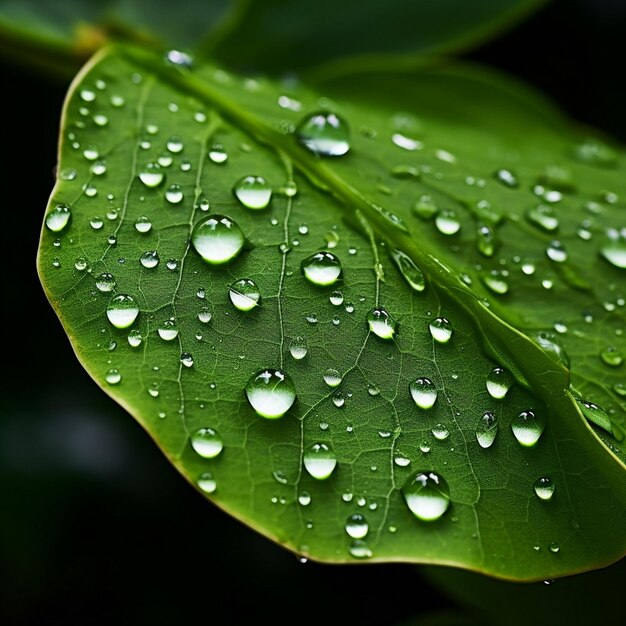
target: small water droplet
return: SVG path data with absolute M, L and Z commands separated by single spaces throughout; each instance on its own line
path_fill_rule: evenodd
M 159 264 L 160 258 L 158 253 L 155 249 L 151 251 L 147 251 L 142 254 L 140 258 L 140 262 L 143 267 L 150 269 L 155 268 Z
M 615 367 L 620 366 L 623 362 L 623 354 L 619 349 L 614 346 L 610 346 L 601 351 L 600 356 L 603 362 L 610 366 Z
M 230 262 L 238 255 L 244 246 L 245 238 L 239 226 L 227 216 L 212 214 L 201 221 L 193 228 L 192 239 L 193 247 L 204 260 L 211 264 L 221 264 Z
M 331 368 L 325 370 L 323 377 L 324 381 L 328 386 L 332 388 L 336 387 L 340 385 L 342 381 L 342 377 L 338 370 Z
M 211 494 L 215 492 L 217 488 L 217 482 L 210 473 L 206 472 L 201 474 L 198 478 L 196 482 L 197 485 L 204 493 Z
M 334 284 L 340 277 L 342 272 L 342 268 L 340 260 L 333 253 L 322 251 L 314 254 L 308 257 L 302 261 L 301 266 L 302 271 L 305 277 L 312 283 L 319 286 L 328 286 Z
M 609 416 L 603 408 L 592 402 L 579 398 L 575 398 L 578 405 L 585 418 L 589 421 L 610 433 L 610 434 L 614 434 L 611 421 Z
M 224 164 L 228 159 L 228 155 L 224 148 L 221 144 L 215 144 L 209 149 L 208 156 L 211 161 L 216 164 Z
M 333 472 L 337 464 L 337 460 L 333 450 L 327 443 L 316 443 L 307 447 L 304 453 L 303 458 L 304 467 L 311 476 L 318 480 L 323 480 L 328 478 Z
M 438 213 L 439 209 L 433 200 L 430 195 L 422 195 L 418 199 L 413 207 L 413 212 L 420 218 L 424 220 L 428 220 Z
M 425 280 L 422 271 L 418 268 L 410 257 L 400 250 L 396 249 L 391 252 L 392 258 L 396 264 L 403 278 L 412 289 L 417 292 L 422 292 L 425 288 Z
M 344 301 L 344 297 L 341 291 L 334 291 L 330 294 L 329 299 L 330 303 L 334 305 L 334 306 L 338 306 L 342 305 Z
M 442 344 L 448 343 L 453 333 L 453 328 L 451 323 L 446 317 L 436 317 L 429 325 L 429 330 L 431 335 L 436 342 Z
M 152 228 L 152 224 L 149 218 L 145 216 L 141 216 L 136 219 L 135 224 L 135 229 L 140 233 L 144 234 L 149 232 Z
M 461 227 L 461 224 L 455 211 L 451 209 L 443 209 L 437 212 L 435 219 L 435 225 L 439 232 L 449 236 L 458 233 Z
M 366 318 L 369 328 L 369 330 L 379 337 L 386 340 L 392 339 L 396 333 L 398 325 L 395 319 L 382 307 L 378 307 L 369 311 Z
M 542 477 L 534 482 L 533 488 L 536 494 L 541 500 L 547 501 L 551 499 L 554 493 L 555 489 L 555 485 L 551 478 L 547 477 Z
M 349 552 L 352 557 L 358 559 L 365 559 L 373 557 L 373 552 L 365 541 L 356 539 L 352 541 L 349 548 Z
M 157 188 L 163 181 L 165 175 L 158 163 L 148 163 L 139 174 L 139 178 L 144 185 L 149 188 Z
M 492 398 L 499 400 L 504 398 L 513 384 L 513 379 L 510 373 L 501 367 L 496 367 L 491 370 L 487 377 L 486 386 L 488 392 Z
M 90 219 L 90 223 L 91 227 L 95 230 L 99 230 L 103 227 L 104 223 L 103 219 L 98 216 L 96 216 Z
M 115 327 L 121 329 L 127 328 L 134 323 L 139 313 L 139 308 L 135 300 L 132 296 L 125 294 L 119 294 L 112 297 L 108 304 L 106 312 L 109 322 Z
M 488 411 L 487 410 L 479 419 L 477 424 L 475 433 L 477 441 L 482 448 L 485 449 L 489 448 L 495 441 L 498 431 L 498 421 L 494 414 Z
M 357 514 L 350 515 L 347 520 L 345 526 L 345 530 L 348 535 L 354 539 L 362 539 L 367 536 L 369 529 L 369 525 L 366 519 L 362 514 L 356 513 Z
M 562 263 L 566 261 L 568 257 L 568 255 L 563 245 L 560 241 L 554 240 L 549 245 L 546 250 L 547 257 L 556 263 Z
M 511 426 L 512 431 L 517 441 L 524 447 L 533 447 L 537 443 L 543 432 L 545 427 L 545 419 L 540 415 L 535 414 L 534 410 L 527 410 L 522 412 L 516 417 L 512 419 Z
M 448 484 L 443 477 L 433 471 L 421 471 L 408 481 L 403 488 L 402 493 L 409 508 L 415 517 L 423 521 L 436 521 L 447 511 L 450 505 L 450 497 Z
M 261 297 L 260 291 L 256 283 L 252 280 L 247 278 L 243 278 L 232 284 L 229 289 L 229 298 L 236 309 L 246 312 L 250 311 L 259 305 Z
M 46 215 L 45 222 L 47 228 L 53 232 L 60 232 L 64 230 L 70 221 L 71 216 L 71 212 L 68 206 L 63 204 L 58 204 Z
M 613 148 L 597 139 L 588 139 L 577 145 L 574 151 L 574 157 L 581 162 L 601 166 L 612 166 L 617 162 L 618 154 Z
M 117 369 L 112 368 L 107 371 L 105 378 L 106 382 L 110 385 L 116 385 L 120 383 L 122 377 L 120 373 Z
M 330 156 L 335 157 L 344 155 L 350 150 L 350 131 L 347 123 L 343 118 L 332 112 L 322 111 L 313 114 L 305 118 L 297 127 L 296 134 L 299 143 L 318 156 Z
M 398 147 L 408 151 L 414 151 L 419 150 L 423 148 L 423 143 L 420 141 L 409 137 L 403 134 L 399 133 L 394 133 L 391 138 L 392 143 Z
M 223 451 L 223 440 L 215 429 L 206 427 L 207 428 L 201 428 L 191 435 L 190 442 L 192 447 L 197 454 L 203 458 L 209 459 L 217 457 Z
M 183 68 L 189 68 L 193 66 L 193 56 L 186 52 L 179 50 L 172 49 L 166 52 L 165 59 L 169 64 L 177 66 Z
M 194 360 L 192 355 L 188 352 L 182 352 L 180 357 L 180 361 L 182 365 L 188 368 L 192 367 L 194 364 Z
M 548 547 L 550 551 L 551 552 L 555 554 L 559 552 L 560 551 L 560 547 L 557 541 L 552 541 L 549 545 Z
M 140 346 L 143 340 L 143 336 L 139 330 L 134 329 L 129 332 L 127 339 L 128 342 L 131 347 L 135 348 Z
M 165 193 L 165 197 L 167 201 L 171 204 L 179 204 L 183 199 L 184 195 L 180 185 L 178 184 L 173 184 L 168 187 Z
M 270 419 L 280 418 L 289 410 L 296 400 L 296 390 L 291 378 L 284 371 L 275 369 L 264 369 L 251 376 L 245 388 L 245 392 L 248 400 L 253 409 L 261 416 Z
M 203 306 L 199 311 L 197 316 L 199 321 L 205 324 L 209 322 L 212 318 L 212 312 L 210 308 L 206 306 Z
M 540 204 L 540 205 L 530 209 L 526 212 L 526 219 L 532 224 L 547 232 L 555 231 L 559 226 L 559 221 L 553 208 L 547 205 Z
M 481 273 L 480 278 L 487 288 L 492 292 L 499 295 L 505 295 L 509 290 L 509 285 L 506 279 L 508 272 L 495 269 Z
M 166 147 L 168 151 L 174 154 L 180 153 L 184 149 L 184 145 L 180 137 L 176 136 L 172 136 L 166 143 Z
M 257 176 L 245 176 L 238 181 L 233 188 L 233 193 L 242 205 L 249 209 L 258 210 L 266 208 L 270 202 L 272 194 L 272 189 L 263 177 Z
M 449 429 L 442 423 L 438 423 L 433 427 L 431 431 L 434 437 L 439 441 L 444 441 L 449 437 L 450 433 Z
M 299 360 L 303 359 L 307 354 L 308 350 L 306 340 L 303 336 L 297 336 L 291 340 L 289 346 L 289 350 L 291 355 L 294 359 Z
M 418 407 L 425 410 L 432 408 L 436 401 L 438 393 L 433 381 L 428 378 L 422 377 L 423 378 L 418 378 L 409 384 L 409 388 L 410 394 L 413 400 Z
M 498 169 L 494 174 L 494 178 L 505 186 L 511 188 L 517 188 L 519 185 L 519 181 L 514 173 L 507 169 Z

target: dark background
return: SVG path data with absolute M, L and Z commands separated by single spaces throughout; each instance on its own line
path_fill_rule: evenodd
M 421 579 L 417 568 L 407 565 L 378 565 L 343 567 L 299 563 L 296 558 L 220 512 L 189 488 L 136 423 L 91 381 L 76 361 L 67 340 L 43 294 L 34 267 L 41 220 L 53 182 L 58 124 L 66 86 L 2 60 L 0 66 L 3 112 L 1 253 L 3 366 L 0 411 L 0 624 L 146 624 L 249 623 L 264 620 L 276 625 L 313 620 L 324 621 L 329 610 L 333 622 L 363 626 L 398 624 L 418 613 L 451 606 L 449 600 Z M 626 141 L 624 66 L 626 59 L 626 2 L 622 0 L 558 0 L 523 24 L 466 57 L 511 72 L 553 97 L 572 117 Z

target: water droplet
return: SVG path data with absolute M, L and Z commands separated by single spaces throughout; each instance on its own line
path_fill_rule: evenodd
M 243 206 L 250 209 L 257 210 L 264 209 L 269 205 L 272 194 L 271 188 L 264 178 L 257 176 L 245 176 L 238 181 L 233 188 L 233 192 L 235 196 Z
M 289 346 L 289 350 L 291 355 L 294 359 L 299 360 L 303 359 L 307 354 L 308 350 L 307 345 L 305 338 L 301 336 L 298 336 L 291 340 Z
M 192 447 L 197 454 L 204 458 L 209 459 L 217 457 L 223 451 L 223 441 L 215 429 L 206 427 L 208 428 L 201 428 L 191 435 L 190 442 Z
M 545 427 L 545 420 L 542 416 L 538 415 L 532 410 L 523 411 L 511 421 L 511 429 L 517 441 L 524 447 L 532 447 L 537 443 L 543 432 Z
M 559 221 L 553 208 L 547 205 L 540 204 L 540 205 L 530 209 L 526 213 L 526 217 L 529 222 L 543 230 L 549 232 L 555 231 L 559 226 Z
M 340 260 L 333 253 L 322 251 L 314 254 L 308 257 L 302 261 L 301 266 L 302 271 L 305 277 L 312 283 L 319 286 L 328 286 L 334 284 L 339 278 L 342 272 L 342 268 Z
M 452 325 L 448 319 L 444 317 L 436 317 L 429 325 L 429 330 L 431 335 L 436 342 L 443 344 L 448 343 L 452 335 L 453 331 Z
M 238 310 L 247 312 L 253 309 L 258 305 L 261 298 L 260 291 L 256 283 L 252 279 L 245 278 L 237 281 L 230 286 L 229 291 L 229 296 L 232 303 Z
M 70 220 L 71 214 L 69 207 L 63 204 L 58 204 L 46 215 L 45 222 L 47 228 L 53 232 L 60 232 L 65 229 Z
M 513 384 L 513 379 L 510 373 L 501 367 L 496 367 L 490 371 L 487 377 L 486 386 L 488 392 L 492 398 L 499 400 L 504 398 Z
M 208 156 L 211 161 L 216 164 L 222 164 L 226 162 L 229 156 L 221 144 L 215 144 L 209 149 Z
M 333 472 L 337 464 L 337 460 L 334 451 L 328 444 L 322 443 L 316 443 L 307 447 L 304 453 L 303 458 L 304 467 L 311 476 L 316 479 L 321 480 L 327 479 Z
M 172 204 L 179 204 L 183 199 L 184 195 L 180 185 L 176 184 L 171 184 L 165 193 L 165 197 L 168 202 Z
M 371 558 L 374 554 L 365 541 L 359 539 L 352 541 L 349 548 L 349 552 L 352 557 L 358 559 L 362 559 Z
M 149 188 L 156 188 L 164 181 L 164 174 L 159 163 L 148 163 L 139 174 L 139 178 L 144 185 Z
M 559 337 L 555 334 L 550 332 L 542 331 L 533 336 L 533 338 L 543 350 L 555 358 L 567 368 L 569 369 L 570 363 L 569 357 L 561 343 Z
M 75 260 L 74 266 L 77 271 L 83 271 L 87 269 L 88 265 L 87 259 L 84 258 L 84 257 L 80 257 Z
M 626 383 L 620 382 L 613 384 L 613 389 L 618 395 L 622 397 L 626 397 Z
M 228 263 L 238 255 L 243 247 L 245 239 L 243 233 L 238 225 L 228 217 L 214 214 L 201 221 L 194 227 L 192 235 L 192 243 L 195 249 L 205 261 L 211 264 L 219 264 Z
M 509 286 L 506 277 L 508 272 L 495 269 L 481 273 L 480 278 L 487 288 L 492 292 L 499 295 L 505 295 L 509 290 Z
M 105 272 L 97 276 L 95 280 L 95 285 L 98 290 L 103 293 L 108 293 L 114 290 L 116 285 L 116 281 L 114 277 L 111 273 Z
M 496 239 L 494 230 L 490 226 L 482 225 L 478 227 L 476 234 L 476 247 L 479 253 L 486 257 L 490 258 L 494 255 L 496 247 Z
M 609 416 L 603 408 L 592 402 L 578 398 L 575 399 L 581 411 L 586 419 L 611 434 L 614 434 L 612 424 Z
M 366 318 L 369 328 L 369 330 L 379 337 L 387 340 L 393 338 L 397 331 L 397 322 L 383 307 L 377 307 L 368 312 Z
M 289 410 L 296 400 L 296 389 L 289 375 L 281 370 L 271 369 L 264 369 L 251 376 L 245 388 L 245 392 L 248 400 L 253 409 L 261 416 L 270 419 L 280 418 Z
M 418 378 L 409 384 L 409 388 L 410 394 L 413 400 L 418 407 L 426 410 L 432 408 L 437 399 L 438 392 L 433 382 L 428 378 L 422 377 L 424 378 Z
M 311 502 L 312 499 L 310 494 L 306 491 L 302 491 L 299 495 L 298 497 L 298 501 L 301 506 L 308 506 Z
M 434 521 L 439 519 L 446 512 L 450 505 L 450 497 L 448 485 L 444 478 L 435 472 L 427 471 L 422 471 L 408 481 L 402 490 L 406 503 L 413 514 L 419 519 L 423 521 Z
M 450 433 L 448 428 L 444 424 L 438 423 L 433 427 L 431 431 L 434 437 L 439 441 L 444 441 L 449 437 Z
M 608 365 L 613 367 L 617 367 L 623 363 L 623 355 L 621 351 L 614 346 L 609 346 L 603 350 L 600 354 L 602 361 Z
M 134 329 L 129 332 L 127 339 L 128 342 L 131 347 L 135 348 L 140 346 L 143 340 L 143 336 L 139 330 Z
M 430 195 L 422 195 L 418 199 L 413 207 L 413 212 L 420 218 L 424 220 L 428 220 L 438 213 L 439 209 L 433 200 Z
M 330 303 L 334 305 L 335 306 L 340 306 L 344 301 L 344 297 L 341 291 L 333 291 L 330 295 L 329 299 Z
M 145 216 L 141 216 L 136 219 L 135 224 L 135 228 L 138 232 L 143 234 L 147 233 L 151 230 L 152 226 L 150 219 Z
M 423 148 L 423 145 L 421 141 L 408 137 L 400 133 L 394 133 L 391 138 L 392 143 L 397 146 L 405 150 L 410 151 L 415 151 Z
M 112 297 L 108 304 L 106 312 L 109 322 L 115 327 L 121 329 L 130 327 L 135 321 L 139 313 L 139 308 L 135 300 L 132 296 L 125 294 L 119 294 Z
M 212 312 L 210 308 L 206 306 L 202 306 L 197 316 L 199 321 L 205 324 L 209 322 L 212 318 Z
M 626 269 L 626 238 L 620 236 L 620 238 L 607 241 L 601 248 L 600 251 L 601 256 L 612 265 L 621 269 Z
M 188 368 L 192 367 L 194 364 L 194 360 L 192 355 L 188 352 L 182 352 L 180 357 L 180 361 L 182 365 Z
M 560 551 L 560 547 L 557 541 L 552 541 L 549 545 L 548 547 L 550 551 L 551 552 L 555 554 L 559 552 Z
M 83 156 L 89 161 L 94 161 L 100 156 L 98 148 L 95 146 L 87 146 L 83 151 Z
M 150 269 L 155 268 L 158 264 L 160 260 L 159 253 L 155 250 L 151 251 L 147 251 L 142 254 L 140 258 L 141 265 L 146 268 Z
M 169 152 L 176 154 L 180 153 L 184 149 L 184 145 L 180 137 L 176 136 L 172 136 L 166 143 L 166 147 Z
M 103 227 L 104 223 L 103 219 L 98 216 L 96 216 L 90 219 L 90 223 L 91 227 L 95 230 L 99 230 Z
M 394 462 L 397 466 L 402 467 L 407 467 L 411 464 L 411 460 L 402 454 L 401 453 L 397 453 L 394 457 Z
M 343 156 L 350 150 L 350 132 L 347 122 L 339 116 L 331 112 L 322 111 L 312 114 L 303 120 L 296 129 L 296 135 L 299 143 L 315 154 L 321 156 Z
M 617 162 L 618 154 L 613 148 L 602 142 L 596 139 L 587 139 L 576 147 L 574 151 L 574 155 L 576 159 L 582 162 L 594 165 L 607 166 L 612 166 Z
M 342 381 L 342 377 L 338 370 L 331 368 L 325 370 L 323 377 L 324 381 L 328 386 L 332 388 L 336 387 L 340 385 Z
M 568 257 L 567 253 L 563 245 L 560 241 L 554 240 L 549 245 L 546 250 L 547 257 L 555 262 L 562 263 L 566 261 Z
M 160 324 L 157 330 L 159 337 L 165 341 L 171 341 L 177 338 L 179 332 L 175 322 L 172 318 L 169 319 Z
M 541 477 L 534 483 L 533 487 L 536 494 L 541 500 L 547 501 L 551 499 L 554 493 L 555 489 L 555 485 L 552 480 L 548 477 Z
M 516 188 L 519 186 L 519 182 L 517 178 L 514 173 L 507 169 L 498 169 L 494 174 L 494 178 L 507 187 L 512 188 Z
M 173 65 L 184 68 L 188 68 L 192 67 L 193 63 L 193 56 L 186 52 L 178 50 L 173 49 L 166 52 L 165 59 L 167 62 Z
M 211 494 L 215 492 L 217 488 L 217 484 L 211 473 L 206 472 L 201 474 L 198 478 L 196 482 L 197 485 L 204 493 Z
M 106 382 L 111 385 L 115 385 L 119 384 L 122 378 L 120 372 L 116 369 L 113 368 L 108 370 L 105 376 Z
M 369 525 L 366 519 L 362 514 L 357 513 L 349 516 L 346 522 L 345 529 L 347 534 L 354 539 L 363 539 L 368 533 L 369 529 Z
M 441 233 L 445 235 L 454 235 L 460 230 L 461 224 L 455 211 L 451 209 L 442 209 L 437 214 L 435 218 L 435 225 L 439 231 Z
M 396 249 L 391 252 L 392 258 L 396 264 L 401 274 L 409 286 L 416 292 L 422 292 L 425 288 L 425 280 L 422 271 L 418 268 L 410 257 L 400 250 Z
M 485 449 L 489 448 L 494 442 L 496 438 L 498 430 L 498 420 L 491 412 L 487 411 L 479 418 L 475 433 L 477 441 L 482 448 Z

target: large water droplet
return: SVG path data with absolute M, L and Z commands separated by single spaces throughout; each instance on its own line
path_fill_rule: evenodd
M 498 430 L 498 420 L 491 412 L 487 411 L 479 418 L 475 433 L 477 441 L 482 448 L 485 449 L 489 448 L 494 442 L 496 438 Z
M 261 298 L 260 291 L 256 283 L 252 279 L 245 278 L 237 281 L 230 286 L 229 291 L 229 296 L 232 303 L 238 310 L 246 312 L 251 310 L 257 306 Z
M 534 483 L 533 487 L 536 494 L 541 500 L 547 501 L 551 499 L 554 493 L 555 489 L 555 485 L 553 481 L 548 477 L 541 477 Z
M 198 478 L 196 482 L 197 485 L 204 493 L 211 494 L 215 492 L 217 488 L 217 482 L 210 473 L 206 472 L 201 474 Z
M 422 409 L 430 409 L 435 404 L 438 393 L 434 383 L 428 378 L 422 377 L 424 378 L 418 378 L 414 381 L 410 383 L 409 387 L 410 395 L 417 406 Z
M 323 377 L 324 381 L 328 386 L 332 388 L 336 387 L 340 385 L 342 381 L 342 377 L 339 371 L 332 368 L 328 368 L 324 373 Z
M 245 388 L 245 392 L 248 400 L 253 409 L 261 416 L 270 419 L 280 418 L 289 410 L 296 400 L 296 390 L 291 378 L 284 371 L 275 369 L 264 369 L 251 376 Z
M 422 471 L 408 481 L 403 488 L 402 492 L 406 502 L 412 513 L 419 519 L 423 521 L 434 521 L 439 519 L 446 512 L 450 505 L 450 497 L 448 484 L 443 477 L 436 473 L 431 471 Z
M 325 156 L 342 156 L 350 150 L 350 133 L 348 125 L 344 119 L 332 112 L 317 112 L 304 119 L 297 127 L 296 134 L 298 141 L 305 147 L 316 155 Z
M 65 229 L 70 220 L 71 214 L 69 207 L 63 204 L 58 204 L 46 215 L 45 222 L 47 228 L 53 232 L 60 232 Z
M 245 240 L 243 233 L 238 225 L 227 216 L 213 214 L 201 221 L 194 227 L 192 235 L 192 244 L 195 249 L 205 261 L 211 264 L 220 264 L 227 263 L 236 257 L 243 247 Z
M 226 162 L 229 156 L 221 144 L 215 144 L 209 149 L 208 156 L 211 161 L 216 164 L 222 164 Z
M 167 319 L 161 324 L 159 326 L 157 330 L 159 337 L 165 341 L 173 341 L 177 337 L 179 332 L 175 322 L 173 319 Z
M 601 351 L 600 356 L 603 362 L 610 366 L 615 367 L 620 366 L 623 362 L 623 354 L 619 349 L 614 346 L 610 346 Z
M 443 344 L 448 343 L 451 338 L 453 331 L 452 323 L 446 317 L 436 317 L 429 325 L 429 330 L 431 335 L 436 342 Z
M 461 229 L 461 224 L 455 211 L 451 209 L 442 209 L 437 214 L 435 218 L 435 224 L 440 233 L 450 236 L 455 234 Z
M 499 400 L 504 398 L 513 384 L 513 379 L 510 373 L 501 367 L 496 367 L 490 371 L 487 377 L 486 386 L 488 392 L 492 398 Z
M 139 178 L 144 185 L 149 188 L 154 188 L 159 186 L 164 181 L 164 173 L 158 163 L 148 163 L 139 173 Z
M 621 238 L 611 240 L 607 242 L 601 247 L 600 252 L 601 256 L 612 265 L 621 269 L 626 269 L 626 238 L 620 237 Z
M 397 331 L 397 322 L 385 309 L 380 306 L 369 311 L 366 318 L 369 328 L 369 330 L 379 337 L 388 340 L 393 338 Z
M 201 457 L 209 459 L 214 458 L 222 452 L 223 448 L 223 442 L 217 431 L 212 428 L 201 428 L 191 435 L 190 442 L 193 449 Z
M 108 304 L 106 313 L 108 319 L 113 326 L 120 329 L 128 328 L 134 323 L 139 313 L 139 308 L 135 300 L 132 296 L 125 294 L 119 294 L 112 297 Z
M 154 268 L 159 264 L 160 258 L 158 253 L 155 249 L 151 251 L 147 251 L 142 254 L 140 258 L 140 262 L 142 266 L 148 269 Z
M 311 283 L 320 286 L 328 286 L 334 284 L 341 277 L 342 268 L 340 260 L 333 253 L 322 251 L 309 256 L 301 262 L 301 268 L 304 275 Z
M 298 336 L 291 340 L 289 346 L 289 350 L 291 355 L 294 359 L 299 360 L 303 359 L 307 354 L 308 350 L 306 340 L 304 337 Z
M 354 539 L 363 539 L 368 533 L 369 529 L 369 525 L 366 519 L 362 514 L 357 513 L 348 517 L 345 528 L 347 534 Z
M 233 188 L 233 193 L 242 205 L 249 209 L 258 210 L 266 208 L 269 204 L 272 194 L 271 188 L 264 178 L 257 176 L 245 176 L 238 181 Z
M 546 253 L 549 259 L 553 261 L 558 263 L 562 263 L 566 261 L 568 257 L 567 251 L 565 249 L 563 245 L 560 241 L 555 240 L 550 243 L 546 249 Z
M 120 383 L 122 377 L 119 371 L 114 368 L 112 368 L 107 371 L 105 378 L 106 382 L 111 385 L 116 385 Z
M 179 204 L 183 199 L 184 195 L 181 186 L 178 184 L 171 184 L 165 193 L 165 197 L 167 201 L 171 204 Z
M 535 414 L 533 410 L 523 411 L 511 421 L 511 429 L 517 441 L 524 447 L 532 447 L 537 443 L 543 432 L 545 427 L 545 419 L 540 415 Z
M 422 271 L 418 268 L 410 257 L 400 250 L 396 249 L 391 252 L 392 258 L 396 264 L 401 274 L 409 286 L 416 292 L 422 292 L 425 288 L 425 280 Z
M 332 448 L 327 443 L 316 443 L 309 446 L 305 451 L 303 457 L 304 466 L 308 473 L 314 478 L 320 480 L 327 479 L 333 472 L 337 464 L 336 456 Z
M 135 224 L 135 229 L 140 233 L 144 234 L 149 232 L 152 228 L 152 224 L 149 218 L 145 216 L 141 216 L 136 219 Z

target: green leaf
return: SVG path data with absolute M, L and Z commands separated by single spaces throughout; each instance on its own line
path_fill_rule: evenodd
M 234 16 L 230 29 L 224 29 L 215 40 L 207 42 L 215 58 L 238 67 L 250 67 L 267 71 L 301 70 L 322 63 L 342 66 L 357 66 L 372 55 L 390 55 L 408 53 L 424 55 L 440 54 L 470 47 L 491 37 L 525 17 L 545 2 L 539 0 L 484 0 L 469 2 L 461 0 L 390 0 L 386 2 L 345 0 L 339 3 L 334 0 L 318 0 L 312 3 L 305 0 L 244 0 L 238 19 Z
M 323 93 L 234 76 L 214 67 L 175 68 L 146 52 L 125 48 L 99 54 L 76 79 L 64 109 L 58 179 L 47 211 L 38 260 L 42 281 L 82 363 L 97 382 L 136 417 L 183 475 L 226 511 L 301 555 L 334 563 L 371 558 L 449 564 L 512 579 L 545 579 L 602 566 L 622 556 L 626 498 L 620 438 L 624 425 L 624 402 L 618 391 L 624 365 L 608 365 L 599 354 L 608 346 L 624 351 L 623 271 L 598 254 L 623 225 L 624 155 L 597 141 L 584 143 L 551 108 L 514 83 L 496 84 L 485 74 L 465 69 L 358 76 L 325 85 Z M 274 403 L 253 409 L 243 388 L 269 368 L 284 371 L 293 382 L 298 399 L 282 418 Z M 339 115 L 351 128 L 348 147 L 338 128 L 329 147 L 344 156 L 319 157 L 299 144 L 314 141 L 301 121 L 322 106 Z M 246 236 L 243 249 L 232 235 L 223 247 L 193 245 L 191 238 L 213 214 L 229 217 Z M 560 224 L 549 236 L 524 214 L 539 204 L 538 176 L 548 191 L 563 189 L 563 197 L 552 205 Z M 274 192 L 267 208 L 247 208 L 232 192 L 239 180 L 262 176 Z M 307 258 L 319 253 L 336 255 L 343 269 L 339 278 L 332 258 L 312 285 Z M 531 411 L 546 427 L 535 446 L 519 432 L 519 423 Z M 587 422 L 575 394 L 603 406 L 601 424 L 616 437 Z M 493 228 L 495 253 L 476 250 L 478 227 Z M 546 249 L 554 238 L 562 241 L 568 260 L 548 259 Z M 106 312 L 112 301 L 128 306 L 113 326 Z M 268 192 L 262 184 L 245 204 L 266 205 Z M 431 489 L 429 502 L 414 495 L 422 480 Z M 497 381 L 509 378 L 511 385 L 504 398 L 498 398 Z M 287 385 L 269 371 L 265 389 Z M 433 407 L 422 394 L 430 389 L 428 378 L 438 392 Z M 508 283 L 508 293 L 494 293 L 494 279 Z M 198 252 L 214 261 L 236 254 L 229 263 L 207 264 Z M 453 336 L 445 343 L 445 322 L 449 319 Z M 134 323 L 129 299 L 140 309 Z M 592 237 L 576 234 L 582 224 Z

